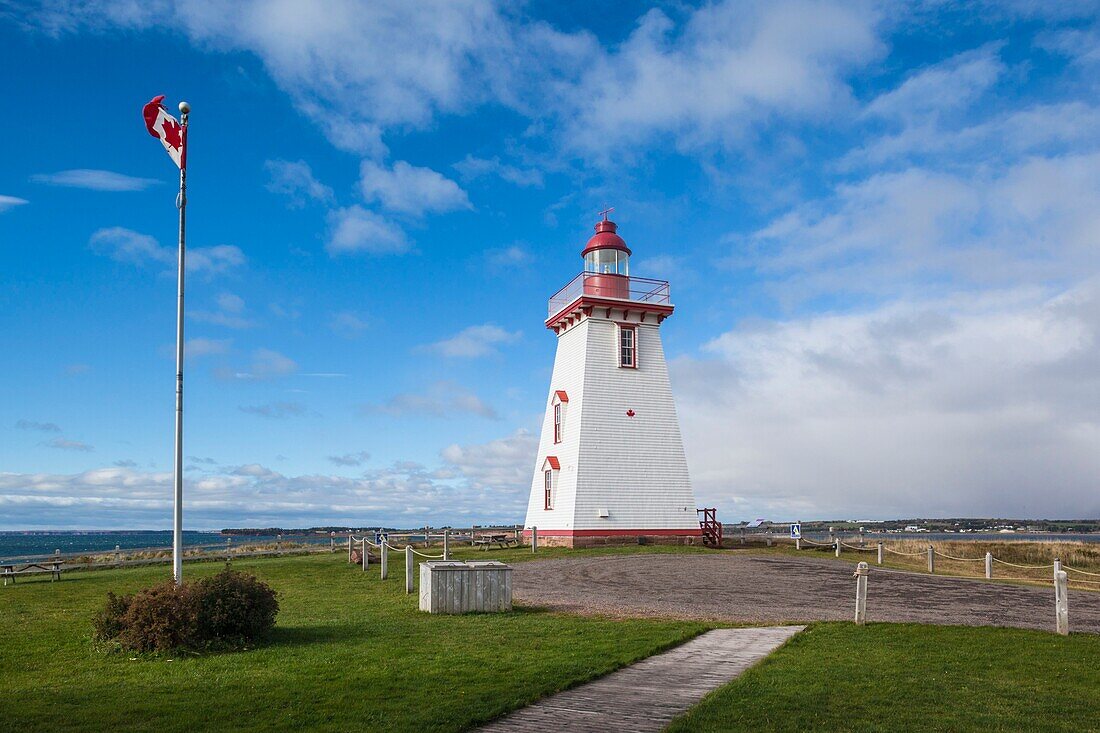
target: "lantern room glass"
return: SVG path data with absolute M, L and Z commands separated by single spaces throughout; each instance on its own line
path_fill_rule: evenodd
M 591 251 L 585 255 L 585 271 L 591 273 L 629 275 L 629 255 L 625 252 L 615 249 L 608 248 Z

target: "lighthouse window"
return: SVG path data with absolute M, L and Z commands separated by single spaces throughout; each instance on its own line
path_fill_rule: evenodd
M 549 469 L 544 472 L 544 510 L 551 510 L 553 507 L 553 499 L 552 495 L 553 481 L 553 469 Z
M 559 444 L 562 440 L 562 405 L 560 402 L 554 405 L 554 442 Z
M 632 326 L 619 326 L 619 349 L 620 367 L 629 368 L 637 368 L 637 353 L 636 328 Z

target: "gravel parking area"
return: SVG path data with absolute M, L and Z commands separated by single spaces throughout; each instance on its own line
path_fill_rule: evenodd
M 704 555 L 654 555 L 592 556 L 517 563 L 513 572 L 514 598 L 524 604 L 586 614 L 680 618 L 760 623 L 806 622 L 816 620 L 851 620 L 854 612 L 855 583 L 852 565 L 820 558 L 759 555 L 730 551 Z M 867 611 L 869 620 L 958 625 L 988 625 L 1053 630 L 1055 620 L 1053 580 L 1049 587 L 1031 587 L 879 569 L 873 565 L 869 581 Z M 1070 630 L 1100 633 L 1100 593 L 1069 590 Z

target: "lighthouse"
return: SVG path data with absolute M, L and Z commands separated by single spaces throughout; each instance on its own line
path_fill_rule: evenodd
M 661 325 L 673 312 L 668 282 L 630 276 L 630 250 L 605 213 L 583 250 L 584 271 L 549 299 L 546 327 L 557 335 L 557 348 L 525 522 L 526 532 L 537 527 L 540 544 L 576 547 L 610 544 L 662 543 L 693 544 L 702 538 L 660 335 Z

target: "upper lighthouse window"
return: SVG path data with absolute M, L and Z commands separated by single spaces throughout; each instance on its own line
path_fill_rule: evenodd
M 588 252 L 585 256 L 585 271 L 590 273 L 607 274 L 629 275 L 629 254 L 615 249 L 599 249 Z
M 629 368 L 637 368 L 637 330 L 635 326 L 619 326 L 619 353 L 620 367 Z

